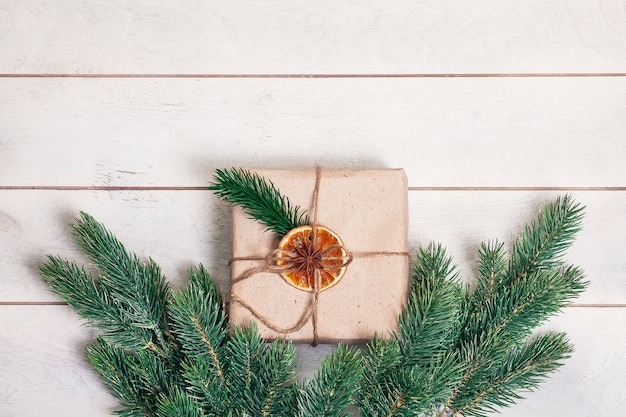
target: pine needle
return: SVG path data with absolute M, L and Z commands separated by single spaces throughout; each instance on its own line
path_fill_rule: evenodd
M 291 204 L 286 196 L 282 195 L 272 182 L 266 180 L 253 172 L 242 169 L 232 168 L 228 170 L 216 170 L 213 184 L 209 187 L 221 200 L 240 207 L 250 218 L 264 224 L 267 231 L 275 232 L 281 238 L 293 228 L 304 225 L 310 222 L 305 210 Z
M 165 397 L 161 397 L 157 409 L 157 417 L 206 417 L 201 406 L 198 401 L 181 390 L 177 390 L 175 394 Z
M 510 351 L 503 360 L 501 365 L 494 368 L 490 373 L 490 379 L 473 385 L 473 390 L 467 393 L 465 398 L 457 398 L 461 402 L 465 402 L 464 406 L 457 408 L 457 413 L 469 416 L 484 417 L 493 412 L 497 412 L 498 408 L 510 406 L 522 398 L 521 392 L 535 389 L 551 373 L 563 365 L 563 360 L 569 357 L 573 351 L 573 347 L 563 333 L 541 335 L 524 344 L 517 346 Z
M 455 331 L 459 326 L 462 288 L 458 281 L 456 270 L 442 246 L 432 244 L 427 248 L 422 248 L 418 250 L 412 275 L 413 288 L 403 312 L 399 319 L 399 330 L 398 339 L 405 366 L 411 366 L 415 364 L 426 366 L 446 355 L 446 347 L 450 345 L 456 336 Z
M 466 416 L 482 416 L 498 407 L 510 405 L 519 397 L 519 388 L 530 389 L 536 387 L 538 382 L 559 366 L 561 360 L 571 354 L 571 347 L 564 340 L 564 336 L 550 335 L 526 342 L 535 328 L 560 311 L 588 286 L 581 268 L 565 265 L 562 259 L 565 250 L 570 247 L 576 234 L 581 228 L 583 208 L 572 200 L 569 195 L 547 205 L 537 218 L 527 225 L 515 244 L 513 252 L 507 262 L 502 246 L 496 242 L 481 246 L 477 289 L 467 297 L 467 314 L 456 344 L 461 360 L 465 365 L 464 376 L 446 403 L 449 407 Z
M 190 358 L 201 360 L 209 363 L 216 374 L 225 385 L 224 369 L 226 358 L 224 347 L 227 341 L 228 332 L 225 312 L 222 309 L 221 298 L 211 278 L 203 266 L 197 269 L 191 269 L 189 273 L 189 281 L 186 287 L 173 295 L 173 302 L 170 309 L 171 328 L 180 344 L 180 351 Z
M 116 398 L 118 398 L 125 408 L 115 413 L 124 417 L 137 417 L 154 416 L 156 405 L 156 398 L 147 395 L 147 391 L 138 383 L 140 379 L 133 371 L 128 364 L 129 354 L 123 350 L 110 345 L 103 338 L 98 338 L 95 343 L 86 348 L 86 356 L 91 365 L 100 376 Z
M 228 384 L 231 395 L 231 409 L 239 411 L 241 415 L 260 416 L 283 416 L 293 412 L 297 399 L 293 396 L 295 392 L 292 388 L 295 384 L 295 350 L 292 344 L 281 341 L 275 341 L 269 344 L 262 340 L 255 326 L 247 329 L 236 328 L 227 348 L 231 360 L 229 364 Z
M 139 262 L 136 256 L 128 252 L 114 236 L 92 217 L 85 213 L 81 213 L 81 217 L 71 227 L 76 241 L 100 273 L 97 279 L 75 264 L 54 256 L 48 256 L 48 262 L 40 267 L 40 272 L 46 283 L 84 318 L 89 319 L 89 325 L 105 330 L 103 337 L 109 342 L 122 349 L 149 349 L 160 355 L 165 356 L 169 354 L 169 345 L 166 339 L 168 331 L 165 317 L 170 295 L 169 285 L 165 281 L 157 265 L 151 261 L 147 265 Z
M 360 356 L 357 350 L 352 347 L 346 347 L 340 344 L 332 355 L 326 358 L 317 375 L 305 385 L 300 401 L 300 408 L 299 417 L 319 416 L 324 417 L 343 417 L 351 415 L 347 408 L 355 402 L 354 396 L 356 387 L 361 373 Z
M 554 268 L 562 265 L 562 257 L 567 249 L 573 244 L 574 237 L 581 229 L 584 207 L 574 201 L 570 195 L 558 197 L 554 203 L 548 203 L 536 219 L 527 225 L 524 231 L 516 241 L 511 258 L 509 280 L 514 281 L 522 280 L 529 276 L 529 271 Z

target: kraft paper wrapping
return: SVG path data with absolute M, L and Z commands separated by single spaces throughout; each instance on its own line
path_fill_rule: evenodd
M 372 339 L 376 333 L 381 338 L 388 338 L 391 331 L 397 330 L 397 321 L 405 302 L 408 289 L 409 260 L 407 255 L 380 255 L 369 257 L 359 257 L 358 253 L 375 252 L 408 252 L 407 233 L 407 177 L 402 169 L 385 170 L 322 170 L 318 201 L 318 224 L 334 230 L 342 239 L 346 248 L 356 256 L 338 284 L 319 293 L 317 332 L 320 342 L 342 342 L 357 343 Z M 262 272 L 234 285 L 230 293 L 244 300 L 276 326 L 286 329 L 298 322 L 310 306 L 313 294 L 296 288 L 287 283 L 276 273 Z M 274 233 L 264 231 L 265 226 L 251 219 L 236 206 L 233 211 L 233 258 L 246 257 L 263 258 L 276 248 L 279 240 Z M 316 178 L 315 169 L 307 170 L 254 170 L 261 176 L 271 181 L 292 203 L 309 211 Z M 314 336 L 311 319 L 298 331 L 291 333 L 278 333 L 256 320 L 253 314 L 234 300 L 230 305 L 230 320 L 232 325 L 246 326 L 255 320 L 263 338 L 271 339 L 281 338 L 298 342 L 310 342 Z M 238 277 L 249 269 L 264 265 L 262 260 L 232 262 L 231 278 Z

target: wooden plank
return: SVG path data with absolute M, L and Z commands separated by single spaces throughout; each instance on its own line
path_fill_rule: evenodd
M 460 0 L 444 2 L 414 2 L 405 0 L 341 2 L 306 0 L 265 3 L 220 1 L 205 2 L 161 2 L 113 0 L 105 3 L 58 0 L 54 7 L 36 0 L 1 2 L 0 7 L 0 73 L 336 73 L 431 73 L 626 72 L 626 11 L 621 0 L 563 2 L 555 0 L 465 2 Z
M 411 187 L 626 187 L 626 137 L 623 133 L 626 127 L 626 84 L 619 78 L 497 79 L 271 79 L 202 80 L 124 79 L 0 79 L 3 102 L 0 117 L 0 186 L 206 186 L 214 167 L 235 166 L 277 168 L 312 166 L 359 168 L 405 167 Z
M 63 416 L 76 417 L 85 415 L 104 417 L 117 407 L 117 403 L 106 391 L 83 358 L 84 346 L 94 339 L 94 331 L 81 326 L 73 312 L 67 306 L 0 306 L 4 337 L 0 338 L 0 371 L 3 376 L 0 381 L 0 401 L 4 416 L 48 417 Z M 626 309 L 570 309 L 546 326 L 546 330 L 567 332 L 576 349 L 573 357 L 568 360 L 563 368 L 544 383 L 537 392 L 528 394 L 526 399 L 511 408 L 503 410 L 503 417 L 532 416 L 539 417 L 591 415 L 617 415 L 626 400 L 626 353 L 618 341 L 626 329 Z M 311 377 L 324 356 L 331 351 L 332 346 L 324 345 L 319 348 L 302 345 L 297 348 L 301 362 L 302 378 Z
M 68 306 L 0 306 L 0 319 L 3 324 L 2 336 L 0 342 L 0 408 L 4 417 L 40 416 L 55 417 L 60 416 L 77 417 L 81 416 L 106 417 L 111 415 L 111 411 L 119 407 L 117 401 L 107 392 L 106 388 L 92 371 L 84 356 L 84 347 L 93 341 L 96 335 L 94 330 L 83 327 L 74 312 Z
M 151 257 L 159 263 L 165 276 L 175 285 L 185 281 L 188 269 L 202 262 L 221 284 L 224 291 L 229 276 L 228 261 L 230 254 L 230 208 L 221 204 L 208 192 L 50 192 L 6 191 L 1 194 L 2 208 L 0 219 L 0 251 L 2 259 L 0 263 L 0 300 L 37 302 L 58 300 L 44 285 L 38 274 L 38 266 L 45 262 L 47 254 L 58 255 L 77 262 L 86 263 L 83 255 L 72 241 L 68 224 L 84 210 L 111 229 L 127 248 L 143 259 Z
M 501 414 L 505 417 L 551 417 L 556 415 L 567 416 L 574 416 L 614 414 L 626 404 L 626 353 L 621 342 L 617 341 L 626 330 L 626 308 L 615 309 L 569 309 L 543 328 L 546 331 L 566 332 L 575 349 L 574 354 L 556 374 L 542 385 L 538 391 L 525 395 L 526 399 Z
M 409 242 L 414 248 L 418 245 L 425 245 L 433 241 L 444 245 L 459 267 L 462 276 L 466 282 L 471 283 L 475 280 L 475 266 L 478 259 L 477 251 L 481 242 L 495 239 L 506 244 L 507 250 L 511 250 L 513 241 L 523 230 L 525 224 L 535 218 L 540 208 L 564 193 L 552 191 L 546 192 L 477 191 L 437 192 L 432 191 L 416 192 L 409 192 Z M 576 192 L 571 195 L 581 204 L 586 206 L 582 230 L 564 260 L 584 269 L 590 282 L 588 289 L 574 302 L 585 304 L 626 302 L 626 283 L 624 279 L 624 233 L 626 222 L 626 212 L 623 207 L 626 202 L 626 194 L 619 192 Z
M 66 225 L 81 209 L 91 214 L 117 234 L 118 238 L 143 259 L 151 257 L 160 264 L 164 273 L 176 286 L 185 281 L 187 268 L 203 263 L 219 283 L 222 290 L 226 290 L 229 274 L 227 263 L 230 256 L 231 217 L 228 206 L 220 202 L 208 191 L 6 191 L 0 191 L 1 211 L 0 218 L 0 302 L 52 302 L 58 299 L 43 286 L 36 267 L 45 261 L 45 254 L 58 254 L 81 263 L 85 260 L 72 242 Z M 559 192 L 485 191 L 410 191 L 409 196 L 409 242 L 413 250 L 434 240 L 447 247 L 467 282 L 473 282 L 478 245 L 483 241 L 494 239 L 510 244 L 526 222 L 535 217 L 537 210 L 547 202 L 555 199 Z M 584 268 L 591 283 L 590 287 L 576 302 L 588 304 L 626 304 L 626 281 L 623 276 L 626 247 L 623 232 L 626 226 L 626 193 L 606 192 L 577 192 L 573 194 L 576 200 L 587 206 L 583 231 L 567 255 L 567 260 Z

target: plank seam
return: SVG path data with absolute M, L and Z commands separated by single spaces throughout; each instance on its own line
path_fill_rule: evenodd
M 0 185 L 0 191 L 208 191 L 208 186 L 77 186 L 69 185 L 65 186 L 45 185 Z M 594 186 L 586 187 L 564 186 L 482 186 L 478 187 L 472 186 L 409 186 L 407 191 L 572 191 L 626 191 L 626 186 Z
M 283 74 L 279 73 L 269 74 L 218 74 L 200 73 L 178 74 L 167 74 L 163 73 L 143 74 L 122 73 L 118 74 L 98 73 L 90 74 L 52 73 L 40 74 L 34 73 L 12 74 L 0 74 L 0 78 L 110 78 L 114 79 L 133 78 L 176 78 L 183 79 L 187 78 L 194 79 L 234 79 L 257 78 L 266 79 L 270 78 L 281 79 L 321 79 L 344 78 L 547 78 L 596 77 L 626 77 L 626 73 L 616 73 L 418 73 L 396 74 L 392 73 L 352 74 L 347 73 L 309 74 L 304 73 L 296 74 Z
M 409 186 L 408 191 L 626 191 L 626 187 L 616 186 L 605 187 L 601 186 L 595 187 L 554 186 L 487 186 L 483 187 L 461 186 L 437 186 L 415 187 Z

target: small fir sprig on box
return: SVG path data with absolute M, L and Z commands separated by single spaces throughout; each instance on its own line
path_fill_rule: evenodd
M 115 414 L 128 417 L 213 416 L 349 416 L 356 409 L 361 417 L 431 415 L 484 416 L 521 398 L 521 391 L 534 389 L 572 353 L 572 347 L 563 333 L 532 336 L 532 330 L 557 313 L 587 286 L 581 269 L 563 263 L 562 256 L 580 229 L 583 209 L 568 196 L 546 206 L 537 219 L 528 225 L 517 240 L 509 257 L 501 243 L 491 242 L 481 245 L 475 290 L 462 285 L 451 259 L 440 245 L 433 244 L 417 251 L 411 275 L 412 289 L 399 323 L 399 330 L 392 338 L 373 340 L 362 349 L 340 345 L 324 362 L 316 376 L 304 383 L 297 382 L 295 349 L 289 341 L 264 342 L 255 327 L 230 329 L 220 295 L 207 271 L 201 266 L 190 270 L 186 287 L 173 291 L 152 259 L 145 264 L 124 248 L 114 235 L 92 217 L 83 212 L 71 229 L 75 239 L 96 269 L 97 277 L 74 263 L 51 255 L 40 270 L 47 285 L 102 334 L 87 349 L 87 358 L 122 406 Z M 243 170 L 230 170 L 235 186 L 220 184 L 225 195 L 238 197 L 232 203 L 244 204 L 248 197 L 262 208 L 277 207 L 292 213 L 282 217 L 306 224 L 305 214 L 289 205 L 272 185 Z M 269 217 L 268 229 L 280 234 L 283 230 Z M 231 193 L 240 186 L 242 194 Z
M 239 206 L 252 219 L 265 225 L 267 231 L 271 231 L 282 237 L 291 230 L 299 226 L 308 225 L 310 221 L 306 210 L 291 204 L 286 196 L 282 195 L 272 182 L 266 180 L 254 172 L 238 168 L 232 168 L 228 170 L 216 170 L 213 184 L 209 187 L 220 199 L 233 205 Z

